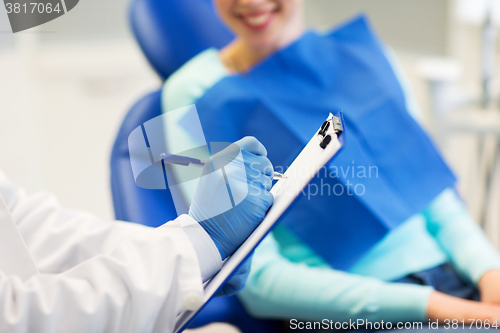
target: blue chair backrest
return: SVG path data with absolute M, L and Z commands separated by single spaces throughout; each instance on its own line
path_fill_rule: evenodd
M 162 78 L 166 78 L 191 58 L 205 49 L 211 47 L 221 47 L 227 44 L 233 37 L 232 33 L 226 29 L 216 15 L 211 0 L 133 0 L 130 6 L 129 16 L 133 32 L 140 46 L 150 63 Z M 172 198 L 169 190 L 152 190 L 139 188 L 135 183 L 130 164 L 128 149 L 128 135 L 137 127 L 149 120 L 161 114 L 161 90 L 144 97 L 132 107 L 122 124 L 113 147 L 111 161 L 111 184 L 116 219 L 135 222 L 151 226 L 157 226 L 176 217 L 176 213 Z
M 142 50 L 150 63 L 160 76 L 165 79 L 186 62 L 200 52 L 210 47 L 222 48 L 233 39 L 233 35 L 221 22 L 217 17 L 212 4 L 212 0 L 133 0 L 130 7 L 129 15 L 133 32 Z
M 191 58 L 205 49 L 211 47 L 221 47 L 227 44 L 233 37 L 232 33 L 226 29 L 216 16 L 211 0 L 133 0 L 130 6 L 129 16 L 133 32 L 140 46 L 150 63 L 162 78 L 166 78 Z M 117 219 L 135 222 L 151 226 L 157 226 L 176 217 L 176 212 L 169 190 L 152 190 L 139 188 L 135 183 L 130 164 L 128 149 L 128 136 L 136 127 L 157 116 L 161 115 L 161 92 L 157 91 L 144 97 L 132 107 L 122 124 L 113 147 L 111 161 L 111 181 L 115 215 Z
M 133 106 L 126 116 L 122 124 L 114 144 L 111 157 L 111 186 L 115 213 L 115 217 L 120 220 L 130 221 L 154 227 L 158 226 L 177 217 L 175 207 L 169 190 L 153 190 L 140 188 L 135 183 L 130 162 L 128 144 L 128 137 L 133 130 L 145 122 L 157 116 L 161 115 L 161 91 L 157 91 L 144 97 Z

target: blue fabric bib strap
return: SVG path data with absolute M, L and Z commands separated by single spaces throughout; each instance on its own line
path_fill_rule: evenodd
M 335 268 L 346 270 L 352 265 L 388 232 L 425 207 L 441 192 L 455 183 L 455 179 L 426 134 L 407 112 L 403 93 L 379 42 L 370 29 L 364 17 L 359 17 L 324 36 L 309 31 L 298 41 L 273 55 L 246 74 L 228 77 L 215 84 L 196 104 L 207 141 L 235 141 L 246 135 L 256 136 L 268 148 L 268 155 L 278 171 L 289 166 L 328 114 L 343 110 L 346 124 L 346 146 L 314 180 L 283 223 Z

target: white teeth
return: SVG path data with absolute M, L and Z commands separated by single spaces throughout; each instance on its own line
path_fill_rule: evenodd
M 245 17 L 245 21 L 249 24 L 254 26 L 258 26 L 263 24 L 268 20 L 269 14 L 270 13 L 266 13 L 261 15 L 249 17 Z

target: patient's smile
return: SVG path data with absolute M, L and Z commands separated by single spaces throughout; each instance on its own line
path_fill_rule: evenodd
M 264 13 L 262 14 L 258 14 L 254 16 L 243 16 L 243 19 L 246 24 L 251 28 L 259 28 L 259 29 L 264 27 L 267 26 L 270 21 L 271 17 L 270 13 Z
M 266 6 L 270 8 L 263 9 L 259 9 L 256 11 L 243 11 L 235 14 L 247 28 L 255 32 L 259 32 L 264 30 L 271 24 L 275 17 L 278 10 L 279 9 L 277 5 L 273 4 L 272 6 Z

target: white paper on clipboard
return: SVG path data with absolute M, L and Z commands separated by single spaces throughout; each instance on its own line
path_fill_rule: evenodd
M 331 113 L 327 120 L 331 122 L 325 135 L 320 137 L 319 133 L 319 129 L 284 174 L 287 178 L 279 180 L 272 188 L 271 192 L 274 196 L 274 203 L 266 215 L 263 221 L 236 251 L 230 258 L 226 260 L 221 269 L 205 286 L 204 299 L 205 304 L 213 296 L 236 269 L 249 255 L 274 226 L 295 200 L 301 192 L 321 169 L 341 148 L 341 144 L 335 133 L 335 125 L 333 121 L 333 116 Z M 174 332 L 179 332 L 183 330 L 198 311 L 186 311 L 178 316 Z M 330 135 L 332 139 L 324 150 L 320 145 L 324 136 Z

